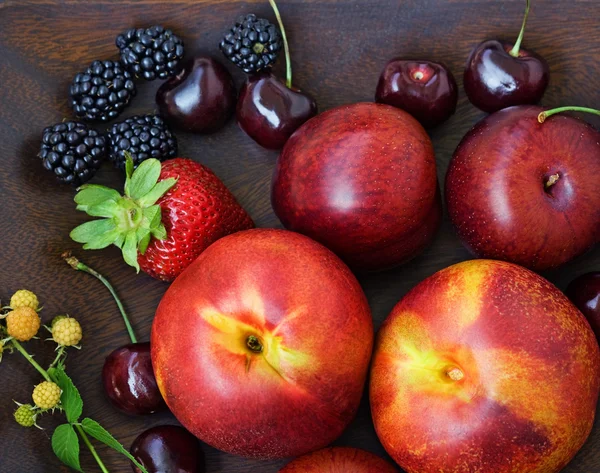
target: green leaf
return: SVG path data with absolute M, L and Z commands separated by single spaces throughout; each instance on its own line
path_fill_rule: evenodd
M 68 421 L 72 423 L 77 422 L 82 414 L 83 402 L 78 390 L 63 368 L 52 368 L 49 372 L 50 376 L 62 390 L 61 399 L 61 403 Z
M 70 236 L 73 240 L 79 243 L 86 243 L 103 234 L 111 231 L 116 228 L 115 223 L 110 219 L 101 219 L 99 220 L 94 220 L 83 223 L 70 232 Z
M 125 165 L 126 179 L 124 188 L 125 192 L 126 195 L 129 196 L 129 189 L 134 168 L 134 165 L 133 160 L 129 152 L 125 151 L 123 153 L 126 159 Z
M 117 213 L 120 208 L 116 201 L 112 200 L 108 200 L 95 205 L 86 206 L 84 211 L 90 216 L 99 217 L 113 217 Z M 77 209 L 80 210 L 82 206 L 78 206 Z
M 131 461 L 144 473 L 148 473 L 148 471 L 124 448 L 122 444 L 115 439 L 112 435 L 97 422 L 89 418 L 84 418 L 81 424 L 82 427 L 86 433 L 97 440 L 127 457 Z
M 138 200 L 139 204 L 144 207 L 150 206 L 155 204 L 159 199 L 161 197 L 177 183 L 177 179 L 173 178 L 169 178 L 159 182 L 148 192 Z
M 137 260 L 138 254 L 137 246 L 138 240 L 137 241 L 136 231 L 131 231 L 125 236 L 125 241 L 122 247 L 122 252 L 125 262 L 129 265 L 135 268 L 138 273 L 139 273 L 140 268 Z
M 167 238 L 167 234 L 165 226 L 161 223 L 158 227 L 151 229 L 152 236 L 159 240 L 164 240 Z
M 57 427 L 53 433 L 51 441 L 53 450 L 57 457 L 66 465 L 78 471 L 82 472 L 79 459 L 79 454 L 80 450 L 79 443 L 79 439 L 73 427 L 69 424 L 62 424 Z
M 142 227 L 137 229 L 136 234 L 138 251 L 142 254 L 144 254 L 147 248 L 150 241 L 151 236 L 150 229 Z
M 161 170 L 161 164 L 159 160 L 155 159 L 148 159 L 143 161 L 133 173 L 129 187 L 129 196 L 133 199 L 139 199 L 147 194 L 157 183 Z
M 147 222 L 147 227 L 151 229 L 152 228 L 156 228 L 161 222 L 161 207 L 158 205 L 153 205 L 143 209 L 143 215 Z
M 121 234 L 118 229 L 114 229 L 113 231 L 105 233 L 94 238 L 83 245 L 83 249 L 88 250 L 102 249 L 116 242 Z
M 118 191 L 104 186 L 89 184 L 88 185 L 84 185 L 79 189 L 81 189 L 76 195 L 74 199 L 78 206 L 94 206 L 110 200 L 115 201 L 121 197 Z
M 113 244 L 119 248 L 123 248 L 122 247 L 125 241 L 125 236 L 121 233 L 120 233 L 113 243 L 115 243 Z

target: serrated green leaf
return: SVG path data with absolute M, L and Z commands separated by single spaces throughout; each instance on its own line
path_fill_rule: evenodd
M 138 200 L 139 204 L 144 207 L 152 206 L 169 190 L 177 183 L 177 179 L 173 178 L 169 178 L 159 182 L 148 192 Z
M 115 229 L 116 227 L 115 223 L 110 219 L 101 219 L 99 220 L 94 220 L 83 223 L 71 231 L 70 236 L 73 240 L 79 243 L 86 243 L 92 240 L 98 236 L 111 231 Z
M 68 421 L 72 423 L 77 422 L 82 414 L 83 402 L 78 390 L 63 368 L 52 368 L 49 372 L 50 376 L 62 390 L 61 399 L 60 397 L 61 403 Z
M 95 205 L 86 206 L 85 211 L 88 215 L 95 217 L 113 217 L 117 213 L 120 208 L 116 201 L 112 200 L 108 200 Z M 80 206 L 78 206 L 78 210 L 81 210 Z
M 85 185 L 81 187 L 81 189 L 75 196 L 74 200 L 78 205 L 85 206 L 95 206 L 103 202 L 111 200 L 116 201 L 121 197 L 118 191 L 104 186 L 96 185 Z
M 143 215 L 147 223 L 147 227 L 151 229 L 152 228 L 156 228 L 161 222 L 161 209 L 159 205 L 153 205 L 143 209 Z
M 53 433 L 51 441 L 53 450 L 56 456 L 66 465 L 78 471 L 82 472 L 79 457 L 80 450 L 79 443 L 79 439 L 73 427 L 69 424 L 62 424 L 57 427 Z
M 84 418 L 81 424 L 82 427 L 86 433 L 97 440 L 127 457 L 131 461 L 144 473 L 148 473 L 144 466 L 139 463 L 124 447 L 120 442 L 115 439 L 112 435 L 97 422 L 88 418 Z
M 151 229 L 152 236 L 159 240 L 163 240 L 167 239 L 167 234 L 165 226 L 161 223 L 158 227 Z
M 115 242 L 119 237 L 121 235 L 118 229 L 102 234 L 93 239 L 83 245 L 83 249 L 88 250 L 102 249 L 107 247 Z
M 138 255 L 137 244 L 138 240 L 135 231 L 131 231 L 125 236 L 125 241 L 122 247 L 122 252 L 125 262 L 129 265 L 135 268 L 138 273 L 140 269 L 137 259 Z
M 145 195 L 154 188 L 158 181 L 161 170 L 161 164 L 159 160 L 155 159 L 148 159 L 143 161 L 133 173 L 129 187 L 129 196 L 133 199 L 139 199 Z

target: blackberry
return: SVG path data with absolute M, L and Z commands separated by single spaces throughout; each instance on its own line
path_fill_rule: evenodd
M 140 28 L 132 28 L 119 35 L 116 39 L 116 44 L 121 52 L 121 61 L 129 71 L 137 77 L 142 77 L 149 81 L 159 78 L 164 79 L 175 74 L 179 62 L 184 56 L 184 45 L 182 40 L 169 29 L 157 25 L 146 29 Z
M 283 46 L 282 37 L 277 27 L 265 19 L 258 18 L 253 13 L 238 19 L 234 27 L 225 35 L 220 44 L 220 49 L 227 58 L 247 73 L 253 73 L 272 66 Z
M 76 75 L 70 87 L 71 105 L 77 117 L 89 120 L 109 121 L 119 115 L 124 108 L 128 105 L 132 97 L 136 95 L 136 88 L 131 75 L 120 62 L 108 61 L 95 61 L 84 71 Z
M 155 158 L 161 161 L 176 157 L 177 153 L 177 141 L 164 120 L 160 115 L 148 114 L 141 116 L 133 116 L 122 122 L 114 124 L 107 133 L 109 142 L 109 158 L 117 168 L 124 170 L 126 158 L 123 152 L 127 151 L 131 155 L 135 168 L 143 161 L 149 158 Z
M 53 171 L 60 181 L 74 185 L 79 186 L 93 177 L 106 155 L 106 139 L 99 132 L 82 123 L 69 121 L 44 128 L 41 149 L 39 155 L 43 161 L 43 165 L 48 171 Z

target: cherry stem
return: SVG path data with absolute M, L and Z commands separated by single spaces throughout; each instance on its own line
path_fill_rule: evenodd
M 518 57 L 519 55 L 520 47 L 522 42 L 527 21 L 530 9 L 530 0 L 526 0 L 526 7 L 522 25 L 518 38 L 514 45 L 509 54 L 514 57 Z
M 594 114 L 600 116 L 600 110 L 585 107 L 571 106 L 566 106 L 564 107 L 559 107 L 554 109 L 548 110 L 542 112 L 538 115 L 538 119 L 539 123 L 544 123 L 545 120 L 552 115 L 567 111 L 572 111 L 589 113 Z
M 62 256 L 65 260 L 73 269 L 85 272 L 95 277 L 105 285 L 113 297 L 118 307 L 121 314 L 130 338 L 132 343 L 137 343 L 137 339 L 123 305 L 120 299 L 116 293 L 112 285 L 100 274 L 91 268 L 81 262 L 75 257 L 71 256 L 70 252 L 65 252 Z
M 273 10 L 280 28 L 281 33 L 284 45 L 284 49 L 286 62 L 286 86 L 291 89 L 292 86 L 292 71 L 291 60 L 288 42 L 284 26 L 279 10 L 275 1 L 273 0 L 268 0 Z

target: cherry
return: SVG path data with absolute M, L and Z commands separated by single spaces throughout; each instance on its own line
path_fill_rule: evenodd
M 574 279 L 568 286 L 565 292 L 574 304 L 583 314 L 586 317 L 598 339 L 600 339 L 600 271 L 597 271 L 584 274 Z
M 135 439 L 130 449 L 131 454 L 147 469 L 148 473 L 206 473 L 204 454 L 196 437 L 182 427 L 170 425 L 155 426 L 145 431 Z M 133 472 L 138 473 L 142 472 L 132 464 Z
M 115 407 L 128 414 L 137 415 L 149 414 L 166 409 L 166 405 L 158 388 L 152 367 L 149 342 L 125 345 L 111 352 L 105 361 L 102 372 L 102 377 L 104 389 L 108 398 Z
M 163 83 L 158 90 L 156 96 L 156 102 L 161 114 L 173 125 L 184 130 L 197 133 L 210 133 L 222 128 L 234 111 L 236 92 L 232 77 L 224 66 L 213 58 L 205 56 L 196 56 L 187 60 L 177 74 Z
M 481 43 L 471 52 L 464 73 L 464 85 L 467 96 L 473 105 L 486 112 L 490 113 L 511 106 L 525 104 L 535 104 L 540 101 L 547 87 L 549 80 L 549 68 L 545 59 L 533 52 L 520 48 L 530 8 L 530 0 L 526 0 L 526 9 L 521 30 L 517 40 L 514 44 L 496 40 L 488 40 Z
M 404 110 L 412 115 L 426 128 L 432 128 L 447 120 L 456 110 L 458 95 L 456 82 L 451 72 L 442 64 L 430 61 L 416 61 L 397 58 L 387 63 L 380 76 L 376 92 L 376 102 L 391 105 Z
M 289 48 L 285 31 L 277 6 L 273 0 L 269 0 L 277 18 L 283 39 L 286 59 L 286 84 L 270 73 L 263 73 L 249 77 L 241 91 L 237 106 L 236 117 L 241 128 L 254 140 L 260 145 L 269 149 L 280 149 L 297 128 L 309 119 L 317 114 L 317 105 L 313 98 L 292 86 L 292 75 Z

